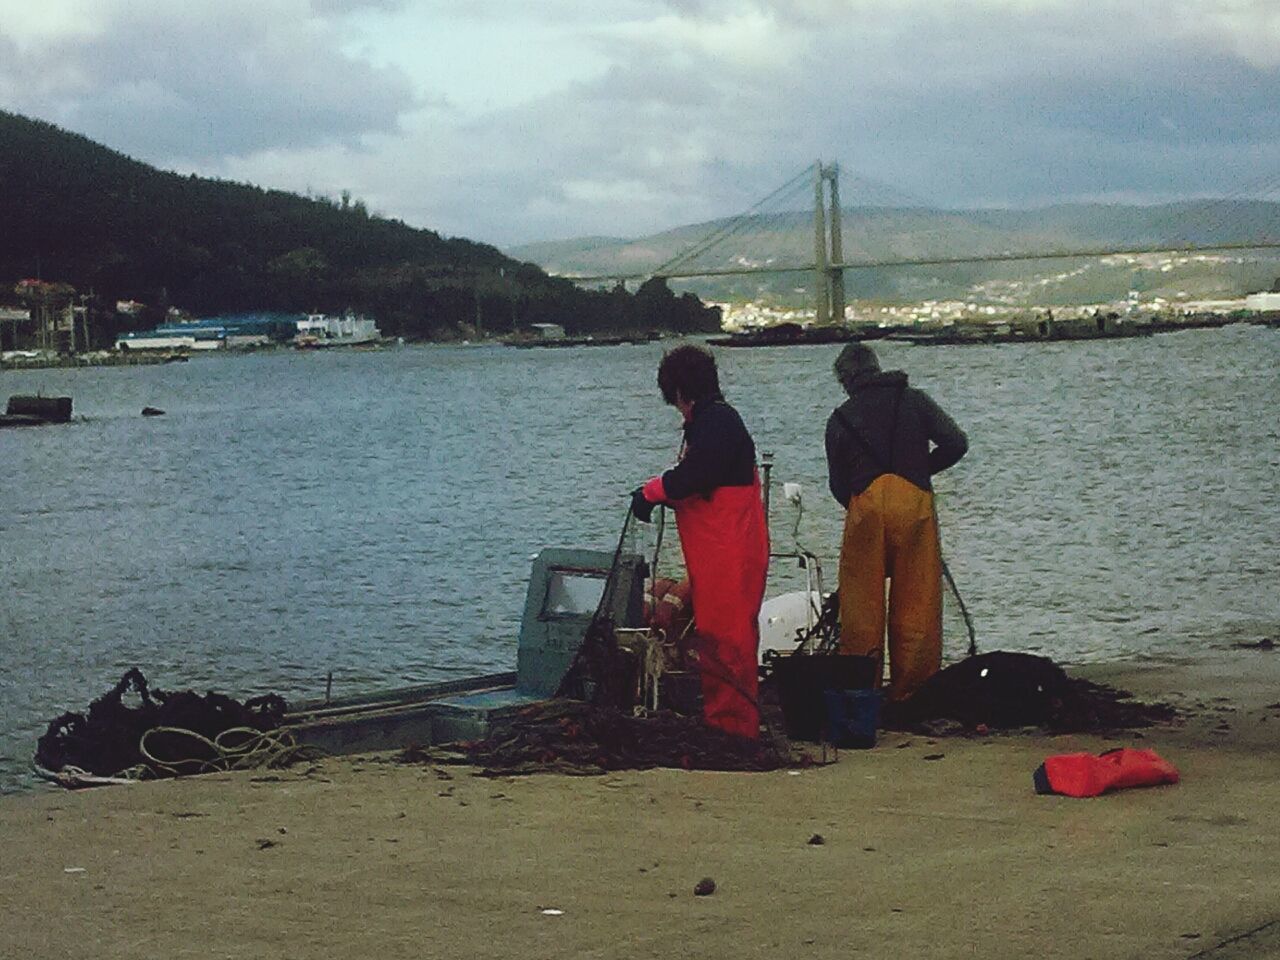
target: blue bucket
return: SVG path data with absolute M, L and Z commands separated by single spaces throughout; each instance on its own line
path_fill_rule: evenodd
M 823 695 L 826 708 L 827 724 L 830 740 L 838 747 L 861 749 L 875 747 L 882 693 L 877 689 L 849 689 L 844 690 L 824 690 Z

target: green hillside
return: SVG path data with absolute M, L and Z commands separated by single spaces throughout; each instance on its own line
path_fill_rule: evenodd
M 644 328 L 706 329 L 718 326 L 717 314 L 690 298 L 676 298 L 660 284 L 650 285 L 641 296 L 589 292 L 547 275 L 537 266 L 509 258 L 491 246 L 441 235 L 371 214 L 360 201 L 311 198 L 248 185 L 163 172 L 47 123 L 0 111 L 0 297 L 28 276 L 68 283 L 105 305 L 132 298 L 159 308 L 175 305 L 199 314 L 252 310 L 309 311 L 357 310 L 374 316 L 385 333 L 416 338 L 448 336 L 479 322 L 491 333 L 535 322 L 558 322 L 574 333 Z M 103 337 L 114 331 L 99 323 Z
M 1060 205 L 1031 210 L 947 210 L 906 207 L 849 207 L 842 212 L 844 247 L 846 261 L 934 258 L 1106 248 L 1280 240 L 1280 204 L 1253 200 L 1199 200 L 1152 206 L 1084 204 Z M 963 299 L 1020 305 L 1087 303 L 1123 298 L 1130 290 L 1175 299 L 1234 296 L 1271 286 L 1280 271 L 1280 251 L 1239 251 L 1188 258 L 1149 256 L 1100 259 L 857 269 L 845 274 L 850 298 L 882 300 Z M 711 221 L 628 241 L 593 238 L 521 246 L 509 251 L 556 274 L 583 275 L 642 272 L 669 260 L 730 221 Z M 725 244 L 729 252 L 711 251 L 694 261 L 699 268 L 812 262 L 813 225 L 808 211 L 765 215 L 746 222 L 738 232 L 750 242 Z M 760 300 L 786 305 L 805 305 L 811 299 L 809 274 L 789 273 L 672 281 L 674 285 L 714 300 Z

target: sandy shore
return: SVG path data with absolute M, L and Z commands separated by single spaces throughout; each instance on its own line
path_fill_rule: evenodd
M 1186 722 L 1117 741 L 1015 736 L 933 739 L 891 734 L 873 751 L 843 752 L 837 765 L 799 772 L 717 774 L 652 771 L 593 778 L 546 776 L 489 780 L 464 769 L 400 766 L 383 757 L 336 759 L 279 773 L 220 775 L 74 793 L 49 792 L 0 800 L 0 956 L 19 958 L 661 957 L 1226 958 L 1280 956 L 1280 651 L 1230 651 L 1200 664 L 1095 669 L 1086 674 L 1186 707 Z M 1182 784 L 1082 800 L 1034 795 L 1031 772 L 1050 753 L 1102 749 L 1121 743 L 1154 747 L 1182 769 Z M 705 876 L 717 882 L 714 895 L 695 898 L 692 888 Z

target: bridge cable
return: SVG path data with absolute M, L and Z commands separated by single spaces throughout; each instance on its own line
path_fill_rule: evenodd
M 815 165 L 810 165 L 802 171 L 730 221 L 694 243 L 692 247 L 673 256 L 652 271 L 653 275 L 660 275 L 680 263 L 694 258 L 722 241 L 742 227 L 756 211 L 783 193 L 794 189 L 797 183 L 812 175 Z
M 742 224 L 742 231 L 736 235 L 735 252 L 730 252 L 723 262 L 729 263 L 734 256 L 741 258 L 755 254 L 760 257 L 760 251 L 775 252 L 779 242 L 779 227 L 786 219 L 797 215 L 795 211 L 777 211 L 771 214 L 754 216 L 750 224 Z M 723 243 L 732 238 L 727 234 L 719 243 Z M 785 242 L 790 237 L 785 234 L 781 239 Z M 707 248 L 703 254 L 714 248 Z M 686 261 L 684 265 L 688 265 L 690 261 Z
M 709 250 L 756 223 L 758 216 L 754 214 L 764 203 L 773 200 L 789 200 L 791 196 L 804 186 L 803 182 L 796 183 L 798 177 L 788 184 L 785 184 L 752 208 L 697 242 L 690 248 L 672 258 L 655 270 L 655 274 L 675 266 L 688 264 Z M 809 171 L 804 171 L 799 177 L 803 177 Z

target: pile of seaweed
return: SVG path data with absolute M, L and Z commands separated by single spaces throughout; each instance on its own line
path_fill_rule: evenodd
M 491 776 L 551 772 L 590 776 L 611 771 L 667 767 L 691 770 L 766 771 L 797 764 L 789 750 L 767 739 L 751 740 L 708 727 L 700 717 L 689 717 L 662 710 L 640 717 L 579 701 L 554 700 L 527 708 L 499 726 L 489 738 L 451 745 L 462 759 L 481 768 L 481 774 Z M 407 763 L 436 759 L 429 753 L 410 747 L 399 758 Z
M 1020 653 L 995 652 L 969 657 L 938 672 L 911 699 L 885 707 L 884 726 L 895 729 L 928 729 L 940 722 L 955 722 L 967 729 L 1002 729 L 1037 727 L 1052 733 L 1102 733 L 1146 727 L 1176 719 L 1177 711 L 1167 704 L 1135 702 L 1130 692 L 1070 676 L 1049 658 Z
M 1147 727 L 1177 720 L 1178 711 L 1169 704 L 1137 702 L 1129 691 L 1077 678 L 1067 677 L 1067 688 L 1046 724 L 1051 733 L 1107 732 Z
M 91 703 L 86 714 L 68 712 L 50 722 L 47 732 L 39 738 L 35 760 L 40 767 L 53 772 L 75 769 L 105 778 L 140 769 L 148 776 L 171 776 L 181 772 L 198 772 L 218 762 L 237 746 L 226 747 L 225 734 L 243 732 L 236 744 L 243 747 L 247 738 L 278 728 L 287 709 L 286 701 L 274 693 L 240 702 L 213 692 L 201 696 L 192 691 L 168 692 L 151 689 L 141 671 L 134 667 L 109 691 Z M 143 735 L 164 728 L 148 738 L 147 755 L 141 749 Z M 137 706 L 125 703 L 126 693 L 136 694 Z

